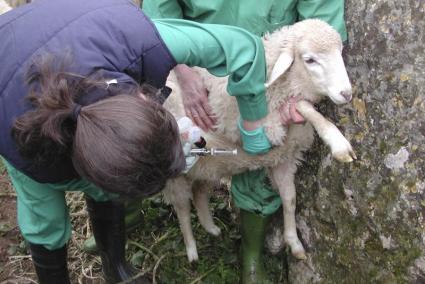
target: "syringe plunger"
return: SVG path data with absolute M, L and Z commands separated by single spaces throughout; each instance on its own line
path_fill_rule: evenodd
M 191 152 L 192 155 L 207 156 L 207 155 L 214 156 L 233 156 L 237 155 L 237 149 L 233 149 L 229 150 L 225 149 L 215 148 L 207 149 L 203 148 L 201 149 L 192 149 Z

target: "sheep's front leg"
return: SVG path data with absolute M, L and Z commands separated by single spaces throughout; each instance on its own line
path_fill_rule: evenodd
M 192 198 L 191 185 L 183 178 L 179 177 L 168 182 L 166 187 L 163 192 L 164 198 L 166 202 L 171 203 L 177 215 L 181 231 L 183 235 L 184 242 L 186 249 L 187 255 L 189 262 L 198 261 L 198 256 L 196 244 L 191 225 L 191 203 L 190 199 Z
M 331 148 L 332 156 L 336 159 L 341 162 L 352 162 L 356 157 L 351 145 L 347 139 L 343 135 L 336 126 L 326 119 L 318 112 L 315 109 L 311 104 L 305 101 L 298 101 L 297 104 L 297 109 L 304 117 L 308 122 L 312 124 L 323 141 Z
M 289 159 L 278 165 L 272 169 L 272 177 L 275 184 L 278 188 L 283 204 L 284 228 L 284 241 L 290 246 L 292 255 L 298 259 L 306 259 L 306 256 L 304 248 L 297 235 L 295 215 L 296 203 L 296 192 L 294 182 L 294 177 L 296 170 L 296 164 L 295 160 Z
M 219 227 L 214 224 L 213 218 L 210 210 L 209 209 L 209 189 L 210 183 L 202 182 L 198 182 L 193 184 L 192 188 L 193 196 L 193 203 L 196 209 L 199 220 L 201 224 L 207 232 L 215 236 L 220 235 L 221 231 Z
M 190 213 L 191 209 L 190 200 L 185 200 L 183 204 L 179 204 L 174 206 L 175 211 L 176 211 L 183 237 L 186 248 L 187 255 L 189 262 L 198 261 L 198 256 L 196 244 L 191 226 Z

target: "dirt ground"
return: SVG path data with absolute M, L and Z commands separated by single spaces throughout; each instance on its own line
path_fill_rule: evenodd
M 26 253 L 25 245 L 17 227 L 16 214 L 16 196 L 6 175 L 4 168 L 0 164 L 0 283 L 34 283 L 35 275 L 29 256 Z

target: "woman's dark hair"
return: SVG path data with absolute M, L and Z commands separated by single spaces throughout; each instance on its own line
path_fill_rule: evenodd
M 106 89 L 105 80 L 114 78 L 99 78 L 99 74 L 87 78 L 65 71 L 68 65 L 66 60 L 58 61 L 55 56 L 44 56 L 30 67 L 27 78 L 30 89 L 28 98 L 34 109 L 24 114 L 17 119 L 12 130 L 12 134 L 18 146 L 21 155 L 39 165 L 50 165 L 71 158 L 75 168 L 80 175 L 105 190 L 127 196 L 136 194 L 150 195 L 159 191 L 165 186 L 166 180 L 179 174 L 185 168 L 185 161 L 179 137 L 177 124 L 171 113 L 153 100 L 140 97 L 141 88 L 127 85 L 121 89 L 120 84 L 107 90 L 111 96 L 80 108 L 77 117 L 75 111 L 79 106 L 75 100 L 99 88 Z

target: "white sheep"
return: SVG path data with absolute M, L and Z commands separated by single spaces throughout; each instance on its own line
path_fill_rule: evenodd
M 10 5 L 4 0 L 0 0 L 0 15 L 7 12 L 12 9 Z
M 208 191 L 214 183 L 223 178 L 249 170 L 267 168 L 274 188 L 278 189 L 283 202 L 284 228 L 284 242 L 291 247 L 292 254 L 299 259 L 306 258 L 305 251 L 296 233 L 295 212 L 296 199 L 294 181 L 297 165 L 302 158 L 302 152 L 310 147 L 314 138 L 313 127 L 318 134 L 331 149 L 332 154 L 338 161 L 351 162 L 355 156 L 350 144 L 336 127 L 311 106 L 327 96 L 336 104 L 348 103 L 351 99 L 351 87 L 342 57 L 342 44 L 339 34 L 324 21 L 309 19 L 279 30 L 264 37 L 268 78 L 266 95 L 270 112 L 265 120 L 266 134 L 274 147 L 267 154 L 254 156 L 247 154 L 240 148 L 241 144 L 237 123 L 239 116 L 236 100 L 226 93 L 227 78 L 216 78 L 200 68 L 199 71 L 209 92 L 209 100 L 214 112 L 218 117 L 218 130 L 204 134 L 208 147 L 229 148 L 238 148 L 238 155 L 231 157 L 202 157 L 188 173 L 168 182 L 164 194 L 164 199 L 172 204 L 177 214 L 183 235 L 189 261 L 198 260 L 197 249 L 190 222 L 191 198 L 197 211 L 200 223 L 210 234 L 219 235 L 221 231 L 214 223 L 208 207 Z M 303 125 L 292 125 L 288 128 L 280 123 L 279 107 L 291 97 L 295 97 L 298 111 L 304 116 L 307 122 Z M 167 84 L 173 88 L 174 92 L 164 105 L 178 118 L 184 116 L 184 109 L 177 80 L 171 75 Z

